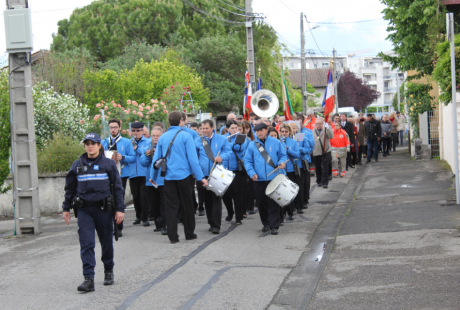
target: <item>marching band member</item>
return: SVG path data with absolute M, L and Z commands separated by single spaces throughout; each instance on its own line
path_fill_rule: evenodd
M 247 176 L 247 185 L 246 196 L 245 209 L 244 207 L 245 212 L 243 216 L 244 217 L 246 217 L 246 211 L 250 214 L 254 214 L 254 207 L 255 203 L 254 202 L 255 198 L 253 181 L 251 177 Z M 246 120 L 242 122 L 244 131 L 243 133 L 247 135 L 248 139 L 247 137 L 249 143 L 251 142 L 255 139 L 253 131 L 251 125 L 252 124 L 247 121 Z M 256 201 L 256 207 L 258 206 Z
M 294 201 L 284 208 L 288 214 L 290 220 L 293 220 L 293 212 L 294 208 L 301 211 L 302 207 L 301 193 L 300 189 L 303 188 L 302 169 L 301 153 L 300 152 L 299 147 L 296 141 L 290 138 L 292 135 L 292 130 L 289 124 L 283 123 L 280 127 L 281 140 L 283 145 L 286 149 L 286 152 L 289 159 L 286 166 L 287 177 L 293 182 L 299 186 L 299 192 L 295 198 Z
M 189 133 L 192 137 L 193 141 L 199 137 L 197 132 L 187 127 L 188 123 L 188 117 L 186 113 L 182 112 L 180 112 L 182 117 L 182 121 L 183 121 L 181 126 L 185 132 Z M 196 180 L 197 179 L 193 178 L 190 185 L 192 189 L 192 193 L 193 197 L 192 196 L 192 201 L 194 205 L 195 213 L 199 208 L 198 203 L 196 197 L 195 188 Z M 182 212 L 180 212 L 178 217 L 182 218 Z M 201 210 L 200 215 L 202 212 Z
M 243 157 L 249 143 L 247 139 L 241 144 L 237 144 L 236 141 L 237 135 L 226 139 L 228 140 L 230 145 L 231 151 L 221 156 L 224 162 L 224 166 L 235 174 L 235 177 L 224 195 L 222 199 L 227 210 L 228 214 L 225 220 L 230 222 L 235 214 L 235 221 L 236 225 L 241 225 L 243 218 L 246 196 L 246 177 L 247 175 L 244 169 L 244 164 Z M 229 120 L 226 125 L 226 127 L 230 135 L 238 133 L 238 123 L 234 120 Z
M 183 215 L 182 224 L 183 222 L 186 241 L 198 238 L 194 232 L 195 228 L 195 223 L 194 208 L 192 200 L 192 187 L 189 185 L 193 182 L 192 170 L 199 181 L 200 179 L 205 187 L 207 182 L 200 167 L 197 156 L 194 143 L 189 134 L 183 131 L 181 125 L 183 124 L 181 112 L 177 111 L 173 111 L 168 116 L 168 120 L 171 127 L 160 137 L 152 162 L 153 167 L 151 175 L 150 182 L 155 185 L 155 181 L 158 173 L 165 169 L 164 176 L 165 208 L 166 222 L 168 238 L 172 244 L 179 242 L 179 236 L 177 233 L 177 228 L 179 209 L 182 209 Z
M 196 150 L 198 154 L 199 164 L 206 179 L 211 174 L 211 170 L 215 162 L 216 163 L 222 163 L 224 157 L 228 156 L 227 153 L 231 152 L 230 145 L 225 137 L 214 132 L 214 125 L 212 120 L 204 120 L 202 123 L 202 127 L 203 137 L 195 139 Z M 208 222 L 210 226 L 209 232 L 210 231 L 215 234 L 219 234 L 220 232 L 222 212 L 222 199 L 210 190 L 204 190 L 204 201 Z
M 284 163 L 287 159 L 286 151 L 279 140 L 267 136 L 267 124 L 261 123 L 254 127 L 257 137 L 254 141 L 250 143 L 244 158 L 244 162 L 247 173 L 254 182 L 254 190 L 259 206 L 259 212 L 263 227 L 264 232 L 271 230 L 271 234 L 277 235 L 280 224 L 280 212 L 279 205 L 265 195 L 265 191 L 269 183 L 276 175 L 275 173 L 270 174 L 277 166 L 281 169 L 286 168 Z

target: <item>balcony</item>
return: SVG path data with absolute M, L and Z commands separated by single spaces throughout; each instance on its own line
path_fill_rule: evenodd
M 384 87 L 384 92 L 396 92 L 398 88 L 396 87 Z
M 393 102 L 393 100 L 385 100 L 384 103 L 385 106 L 391 106 Z

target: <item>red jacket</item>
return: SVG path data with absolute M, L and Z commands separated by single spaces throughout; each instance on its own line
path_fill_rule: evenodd
M 334 157 L 342 158 L 347 156 L 347 151 L 349 151 L 350 145 L 350 143 L 348 135 L 345 130 L 341 129 L 337 130 L 334 129 L 334 137 L 330 141 L 332 149 L 332 154 L 330 154 Z

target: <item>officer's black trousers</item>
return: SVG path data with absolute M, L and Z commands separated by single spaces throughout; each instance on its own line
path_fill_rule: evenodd
M 186 178 L 181 180 L 164 180 L 165 204 L 165 211 L 168 237 L 170 241 L 178 241 L 179 236 L 177 232 L 178 228 L 178 223 L 179 209 L 181 209 L 183 213 L 182 221 L 186 238 L 193 238 L 195 227 L 195 221 L 193 201 L 191 187 L 190 185 L 193 179 L 192 174 Z
M 149 198 L 148 200 L 150 213 L 154 219 L 155 224 L 156 228 L 160 228 L 166 227 L 165 206 L 165 201 L 164 186 L 159 186 L 156 188 L 153 186 L 146 186 L 148 193 Z
M 297 195 L 293 201 L 287 206 L 290 210 L 286 210 L 290 216 L 291 214 L 292 216 L 292 211 L 295 209 L 299 210 L 301 209 L 303 205 L 302 200 L 303 202 L 303 193 L 301 190 L 303 187 L 303 180 L 302 176 L 303 172 L 301 170 L 301 175 L 296 177 L 295 172 L 287 172 L 287 176 L 292 182 L 296 183 L 299 187 L 299 191 Z
M 303 169 L 301 173 L 302 177 L 302 183 L 301 190 L 299 193 L 301 196 L 302 201 L 302 205 L 307 204 L 308 204 L 310 197 L 311 177 L 310 170 L 304 171 Z
M 258 208 L 260 216 L 261 221 L 264 226 L 268 225 L 271 229 L 275 228 L 278 229 L 280 222 L 280 206 L 267 196 L 265 195 L 265 191 L 270 181 L 257 181 L 253 182 L 254 186 L 254 192 L 259 205 Z
M 235 216 L 236 221 L 242 221 L 244 212 L 246 196 L 246 177 L 247 175 L 245 171 L 233 171 L 235 176 L 232 182 L 224 195 L 222 199 L 224 203 L 227 210 L 229 216 L 231 217 Z
M 113 259 L 114 255 L 113 244 L 113 222 L 112 213 L 108 211 L 104 211 L 98 206 L 86 206 L 88 207 L 79 208 L 78 215 L 78 229 L 80 245 L 80 253 L 83 265 L 83 273 L 84 277 L 94 278 L 94 269 L 96 265 L 95 252 L 95 232 L 96 230 L 101 245 L 102 253 L 101 260 L 104 265 L 104 270 L 111 271 L 114 265 Z
M 209 224 L 211 228 L 216 228 L 220 229 L 221 225 L 222 211 L 222 198 L 218 196 L 213 192 L 204 188 L 204 201 L 207 219 Z M 204 177 L 207 179 L 209 176 Z
M 148 192 L 146 184 L 145 185 L 146 181 L 145 177 L 137 177 L 129 179 L 130 183 L 131 192 L 133 196 L 133 202 L 137 219 L 139 219 L 143 222 L 147 221 L 148 219 L 149 204 L 148 203 Z
M 316 180 L 317 184 L 324 185 L 328 185 L 329 179 L 329 171 L 331 163 L 331 152 L 329 152 L 322 155 L 314 156 L 316 171 Z

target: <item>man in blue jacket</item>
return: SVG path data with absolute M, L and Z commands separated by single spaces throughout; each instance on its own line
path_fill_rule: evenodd
M 205 178 L 209 176 L 214 163 L 222 163 L 224 157 L 231 152 L 230 145 L 225 137 L 214 132 L 214 125 L 212 120 L 204 120 L 202 123 L 202 129 L 203 137 L 195 140 L 196 149 L 198 154 L 199 162 L 201 168 L 205 176 Z M 220 230 L 222 213 L 222 198 L 216 195 L 213 191 L 205 190 L 204 193 L 204 201 L 208 222 L 210 226 L 209 232 L 210 231 L 215 234 L 219 234 Z
M 126 188 L 127 181 L 130 176 L 130 169 L 129 164 L 136 162 L 136 158 L 132 144 L 130 140 L 120 136 L 121 126 L 121 121 L 115 118 L 109 120 L 109 129 L 111 136 L 108 138 L 104 139 L 101 143 L 104 149 L 104 150 L 115 151 L 117 152 L 115 156 L 114 160 L 120 161 L 121 169 L 121 177 L 123 189 L 123 196 L 124 196 Z M 118 237 L 122 237 L 123 221 L 118 227 Z
M 150 139 L 145 138 L 143 135 L 143 130 L 144 124 L 141 122 L 134 122 L 131 126 L 134 137 L 134 149 L 136 157 L 136 161 L 130 165 L 130 186 L 133 197 L 133 202 L 136 214 L 136 220 L 132 223 L 137 226 L 142 220 L 144 228 L 150 226 L 148 219 L 148 192 L 145 184 L 146 168 L 141 165 L 140 159 L 150 146 Z
M 166 163 L 166 169 L 164 177 L 165 205 L 165 210 L 168 238 L 172 244 L 179 242 L 179 236 L 177 233 L 177 222 L 180 208 L 184 214 L 182 220 L 186 240 L 192 240 L 198 237 L 194 234 L 195 222 L 194 209 L 192 199 L 192 189 L 190 185 L 193 180 L 192 171 L 195 175 L 197 180 L 201 180 L 204 186 L 207 186 L 207 181 L 204 176 L 199 164 L 194 142 L 191 138 L 189 134 L 182 130 L 183 123 L 181 112 L 177 111 L 173 111 L 168 116 L 168 120 L 171 127 L 160 137 L 152 162 L 154 173 L 152 181 L 154 184 L 158 173 L 161 173 L 161 160 Z
M 244 157 L 244 163 L 248 175 L 254 182 L 254 190 L 256 198 L 259 204 L 259 212 L 263 227 L 262 231 L 265 232 L 271 230 L 271 234 L 277 235 L 280 224 L 280 208 L 278 204 L 264 194 L 269 183 L 278 173 L 269 174 L 278 166 L 281 170 L 285 168 L 285 163 L 287 160 L 286 149 L 282 146 L 280 141 L 274 138 L 267 136 L 268 130 L 266 124 L 260 123 L 254 127 L 257 138 L 249 144 L 249 146 Z M 265 160 L 263 156 L 267 157 Z
M 304 165 L 303 166 L 302 180 L 303 188 L 300 189 L 299 194 L 301 198 L 303 206 L 303 209 L 306 209 L 309 202 L 309 195 L 311 183 L 310 167 L 311 163 L 311 154 L 313 151 L 315 143 L 312 131 L 304 126 L 301 126 L 302 130 L 299 132 L 305 134 L 303 141 L 298 141 L 299 148 Z M 296 113 L 296 120 L 301 122 L 299 123 L 303 125 L 305 120 L 303 113 Z M 304 164 L 308 161 L 308 166 Z M 299 213 L 304 213 L 301 209 Z

